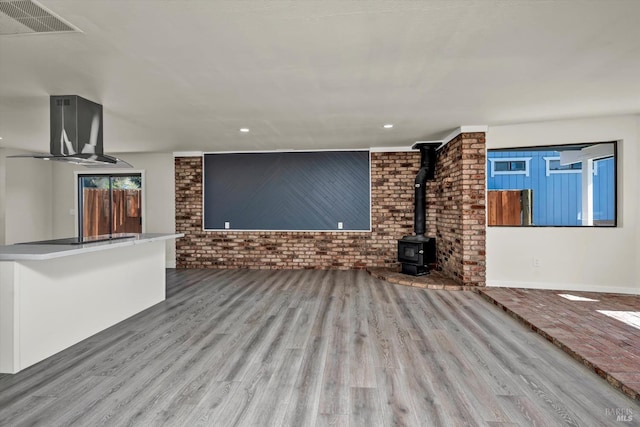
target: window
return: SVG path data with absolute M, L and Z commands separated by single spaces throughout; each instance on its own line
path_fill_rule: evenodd
M 526 171 L 526 162 L 522 160 L 518 161 L 495 161 L 495 172 L 501 171 L 499 172 L 513 171 Z
M 491 167 L 490 168 L 490 176 L 501 175 L 522 175 L 529 176 L 529 165 L 531 158 L 492 158 L 489 159 Z
M 548 146 L 493 150 L 488 150 L 487 177 L 487 220 L 489 225 L 546 226 L 616 226 L 616 142 L 611 142 Z
M 576 173 L 580 174 L 582 169 L 582 162 L 578 162 L 569 164 L 561 164 L 560 157 L 544 157 L 546 164 L 546 177 L 552 174 L 571 173 Z M 594 174 L 597 174 L 597 170 L 598 169 L 594 170 Z
M 109 234 L 128 233 L 142 233 L 142 174 L 78 174 L 78 222 L 79 236 L 86 237 Z

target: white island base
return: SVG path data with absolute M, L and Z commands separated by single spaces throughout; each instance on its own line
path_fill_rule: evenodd
M 44 251 L 30 258 L 24 253 L 11 257 L 7 248 L 15 248 L 14 252 L 33 250 L 26 245 L 5 246 L 0 258 L 0 373 L 16 373 L 165 299 L 165 240 L 180 235 L 157 235 L 147 239 L 142 235 L 133 241 L 121 241 L 104 244 L 70 246 L 66 251 L 59 247 L 49 246 L 52 252 L 43 255 Z

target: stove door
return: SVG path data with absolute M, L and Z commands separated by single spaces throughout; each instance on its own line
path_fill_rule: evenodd
M 423 244 L 418 242 L 411 242 L 400 240 L 398 242 L 398 261 L 402 263 L 409 263 L 421 265 L 425 265 L 424 258 L 424 253 Z

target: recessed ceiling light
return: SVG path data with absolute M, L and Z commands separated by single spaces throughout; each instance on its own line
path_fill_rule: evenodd
M 248 128 L 240 128 L 240 130 L 239 128 L 240 132 L 247 133 L 251 130 Z
M 393 127 L 394 125 L 392 124 L 385 124 L 382 126 L 386 129 L 394 128 Z

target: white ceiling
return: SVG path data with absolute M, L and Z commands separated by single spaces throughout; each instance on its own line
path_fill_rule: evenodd
M 79 95 L 104 105 L 104 144 L 106 153 L 339 148 L 411 145 L 414 141 L 438 139 L 460 125 L 489 125 L 640 112 L 640 0 L 536 0 L 280 1 L 258 0 L 229 1 L 163 0 L 40 0 L 40 4 L 80 29 L 82 33 L 0 36 L 0 146 L 49 151 L 49 95 Z M 394 129 L 382 129 L 384 123 L 394 123 Z M 252 132 L 240 133 L 240 127 L 249 127 Z

